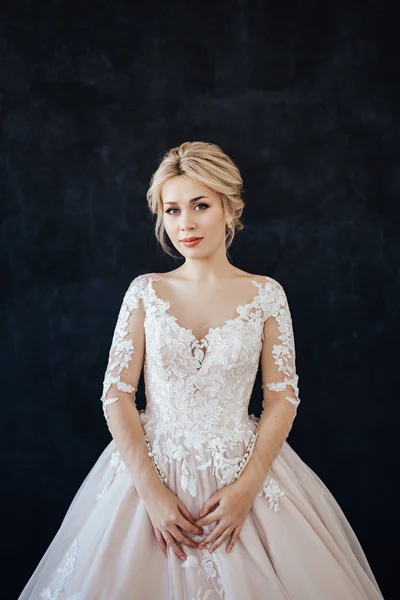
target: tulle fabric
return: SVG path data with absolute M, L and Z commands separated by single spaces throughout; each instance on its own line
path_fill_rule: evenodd
M 226 544 L 209 556 L 200 550 L 184 547 L 189 564 L 193 555 L 200 566 L 187 566 L 169 549 L 167 559 L 158 545 L 149 517 L 127 471 L 116 474 L 111 486 L 99 500 L 95 501 L 116 446 L 112 440 L 103 452 L 77 492 L 56 535 L 20 596 L 20 600 L 40 598 L 67 600 L 133 600 L 137 599 L 176 600 L 223 598 L 227 600 L 254 600 L 264 598 L 300 600 L 349 600 L 382 599 L 379 588 L 358 540 L 336 500 L 316 474 L 302 461 L 289 444 L 285 443 L 275 461 L 271 474 L 285 492 L 278 512 L 272 511 L 265 495 L 257 497 L 243 527 L 238 541 L 229 555 L 225 553 Z M 202 507 L 202 499 L 209 497 L 217 488 L 215 479 L 210 478 L 207 470 L 199 475 L 197 496 L 193 497 L 187 492 L 179 494 L 196 518 Z M 179 491 L 179 463 L 172 463 L 167 487 Z M 65 558 L 72 546 L 73 551 Z
M 223 321 L 227 315 L 215 315 L 216 323 L 224 324 L 213 328 L 199 341 L 190 329 L 181 326 L 168 302 L 155 292 L 161 277 L 144 275 L 134 279 L 125 295 L 116 324 L 103 386 L 103 410 L 113 439 L 97 460 L 77 492 L 55 537 L 20 595 L 18 600 L 259 600 L 375 600 L 383 597 L 359 542 L 336 500 L 316 474 L 305 464 L 286 441 L 299 403 L 293 330 L 284 288 L 272 278 L 259 276 L 251 282 L 252 299 L 237 306 L 237 316 Z M 139 490 L 143 482 L 144 462 L 154 477 L 159 477 L 181 499 L 196 520 L 206 500 L 220 488 L 243 477 L 242 484 L 265 478 L 263 488 L 257 496 L 230 555 L 225 552 L 227 540 L 214 552 L 182 546 L 188 558 L 183 562 L 169 549 L 166 559 L 159 545 Z M 247 412 L 260 358 L 264 393 L 261 420 Z M 136 412 L 135 395 L 144 360 L 146 411 Z M 231 306 L 233 300 L 227 296 L 222 306 Z M 215 527 L 216 521 L 206 528 L 206 534 Z

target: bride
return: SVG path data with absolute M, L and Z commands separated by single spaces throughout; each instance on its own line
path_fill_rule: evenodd
M 181 266 L 170 272 L 140 274 L 132 279 L 122 300 L 110 349 L 101 398 L 104 416 L 112 438 L 79 488 L 54 539 L 21 594 L 20 600 L 43 598 L 47 600 L 216 600 L 258 600 L 265 597 L 275 600 L 381 600 L 381 592 L 357 537 L 331 492 L 287 443 L 300 403 L 292 321 L 287 296 L 281 284 L 269 274 L 251 274 L 230 263 L 227 252 L 236 232 L 242 229 L 242 179 L 236 165 L 217 145 L 201 142 L 188 142 L 168 151 L 152 178 L 147 198 L 150 211 L 156 215 L 156 236 L 165 252 L 172 254 L 166 238 L 185 260 Z M 263 398 L 260 418 L 247 412 L 258 368 L 261 367 Z M 134 401 L 143 369 L 147 409 L 139 411 Z

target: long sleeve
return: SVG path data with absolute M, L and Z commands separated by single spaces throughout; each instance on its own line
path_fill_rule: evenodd
M 144 311 L 135 279 L 130 285 L 124 296 L 115 327 L 103 384 L 102 400 L 104 417 L 108 422 L 109 406 L 122 398 L 125 402 L 135 403 L 135 396 L 143 365 L 145 340 L 144 335 Z
M 272 295 L 273 300 L 270 306 L 271 313 L 265 321 L 263 331 L 263 347 L 261 357 L 261 365 L 264 394 L 263 399 L 263 411 L 268 403 L 288 401 L 294 406 L 293 419 L 296 415 L 299 403 L 298 376 L 296 372 L 294 335 L 290 310 L 284 288 L 274 279 L 272 283 L 273 288 Z
M 267 317 L 264 323 L 262 338 L 261 365 L 263 397 L 261 418 L 258 423 L 257 433 L 252 454 L 240 478 L 243 484 L 249 486 L 253 490 L 261 487 L 272 466 L 274 460 L 289 434 L 296 416 L 299 403 L 298 376 L 296 372 L 294 336 L 291 315 L 286 295 L 281 285 L 271 278 L 266 297 L 267 301 L 266 306 Z
M 122 459 L 132 476 L 134 483 L 140 494 L 160 482 L 160 476 L 149 452 L 148 445 L 136 406 L 136 392 L 143 365 L 145 349 L 145 340 L 144 323 L 145 313 L 141 296 L 141 287 L 137 277 L 131 283 L 124 296 L 115 327 L 103 384 L 102 401 L 104 417 Z

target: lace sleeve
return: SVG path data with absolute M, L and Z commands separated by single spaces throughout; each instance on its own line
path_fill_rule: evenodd
M 143 428 L 138 410 L 136 406 L 136 392 L 144 361 L 145 349 L 145 332 L 144 328 L 145 310 L 143 303 L 144 292 L 146 285 L 146 276 L 138 276 L 129 286 L 124 296 L 117 320 L 111 344 L 103 385 L 103 390 L 101 398 L 104 414 L 109 430 L 115 442 L 119 456 L 132 476 L 135 486 L 141 496 L 160 480 L 164 483 L 165 479 L 154 459 L 151 445 Z
M 297 407 L 300 402 L 298 394 L 298 378 L 295 365 L 295 352 L 293 332 L 291 317 L 286 295 L 281 285 L 276 281 L 268 277 L 265 286 L 260 290 L 264 315 L 264 320 L 262 334 L 261 364 L 263 396 L 261 415 L 257 427 L 257 433 L 254 438 L 252 450 L 240 478 L 245 489 L 254 490 L 259 494 L 262 489 L 270 496 L 270 479 L 267 479 L 275 459 L 290 433 L 297 411 Z
M 269 278 L 267 289 L 266 318 L 263 330 L 263 346 L 261 358 L 262 376 L 264 393 L 263 400 L 263 408 L 267 402 L 283 400 L 289 401 L 294 407 L 294 417 L 296 414 L 299 403 L 298 376 L 296 372 L 294 335 L 290 310 L 284 288 L 276 281 Z
M 110 349 L 103 385 L 103 390 L 101 398 L 105 418 L 108 423 L 108 406 L 122 399 L 134 403 L 138 384 L 143 364 L 144 354 L 144 310 L 140 298 L 140 291 L 137 278 L 131 282 L 124 296 L 117 320 Z

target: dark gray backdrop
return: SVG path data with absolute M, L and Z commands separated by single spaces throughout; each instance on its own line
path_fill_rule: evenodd
M 387 2 L 294 2 L 226 1 L 209 4 L 181 2 L 114 2 L 11 2 L 0 7 L 0 66 L 2 137 L 0 170 L 3 216 L 1 227 L 2 337 L 2 447 L 3 467 L 2 599 L 16 598 L 53 538 L 78 487 L 110 439 L 100 405 L 102 381 L 118 310 L 130 280 L 142 272 L 170 270 L 180 264 L 164 257 L 156 244 L 145 195 L 151 175 L 167 149 L 189 139 L 217 142 L 237 163 L 245 180 L 245 230 L 238 235 L 230 251 L 234 264 L 250 272 L 270 275 L 282 283 L 288 295 L 294 324 L 301 403 L 289 443 L 332 491 L 360 539 L 386 598 L 394 598 L 398 531 L 397 461 L 399 332 L 399 203 L 400 170 L 395 152 L 399 143 L 398 24 Z M 249 411 L 259 414 L 261 395 L 258 377 Z M 146 405 L 141 384 L 138 407 Z

